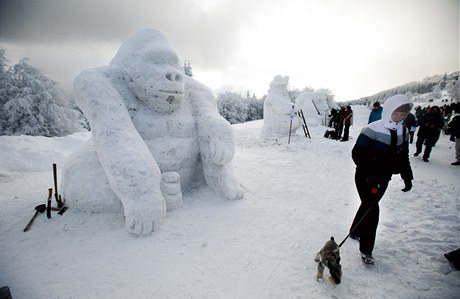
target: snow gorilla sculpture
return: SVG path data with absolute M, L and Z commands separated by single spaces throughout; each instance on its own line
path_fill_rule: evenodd
M 182 200 L 180 192 L 204 181 L 217 193 L 229 199 L 237 199 L 243 196 L 243 189 L 234 177 L 231 161 L 234 155 L 233 131 L 229 123 L 219 115 L 214 97 L 208 88 L 189 77 L 185 76 L 177 56 L 161 33 L 152 29 L 143 29 L 129 37 L 123 44 L 109 65 L 84 71 L 75 78 L 74 85 L 77 103 L 88 119 L 92 129 L 92 136 L 85 146 L 71 155 L 64 165 L 62 188 L 65 198 L 69 205 L 80 210 L 96 212 L 113 212 L 124 211 L 128 231 L 135 235 L 147 235 L 162 224 L 167 207 L 172 208 L 173 202 L 169 205 L 167 200 Z
M 291 115 L 294 103 L 292 103 L 287 94 L 287 88 L 289 77 L 276 75 L 270 84 L 270 89 L 264 103 L 264 122 L 261 133 L 261 137 L 264 139 L 276 138 L 284 136 L 288 136 L 291 118 Z M 300 124 L 300 123 L 296 115 L 292 120 L 292 125 L 291 132 L 295 133 Z

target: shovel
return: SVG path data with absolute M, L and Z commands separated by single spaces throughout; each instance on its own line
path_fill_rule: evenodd
M 35 207 L 35 209 L 36 211 L 34 215 L 31 219 L 27 225 L 24 229 L 23 231 L 26 232 L 29 230 L 34 220 L 37 216 L 40 213 L 44 213 L 46 210 L 47 209 L 46 204 L 42 204 Z

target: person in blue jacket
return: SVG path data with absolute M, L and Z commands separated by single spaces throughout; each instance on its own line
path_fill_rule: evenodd
M 387 188 L 393 174 L 400 174 L 405 184 L 404 192 L 411 190 L 412 186 L 413 175 L 409 159 L 409 132 L 403 125 L 403 121 L 413 107 L 411 100 L 404 95 L 395 95 L 385 100 L 381 119 L 371 123 L 364 127 L 357 139 L 356 143 L 352 150 L 352 157 L 356 166 L 355 183 L 361 202 L 350 229 L 350 237 L 359 241 L 362 261 L 367 264 L 374 264 L 373 252 L 379 218 L 379 207 L 378 203 L 383 196 Z
M 370 113 L 368 123 L 369 124 L 375 121 L 380 120 L 382 115 L 382 111 L 383 109 L 378 101 L 373 104 L 373 108 Z

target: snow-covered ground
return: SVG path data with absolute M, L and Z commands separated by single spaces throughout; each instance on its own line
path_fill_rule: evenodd
M 395 175 L 381 203 L 380 221 L 374 254 L 376 266 L 366 266 L 361 262 L 357 242 L 349 239 L 341 246 L 342 284 L 332 285 L 327 279 L 322 283 L 315 280 L 317 265 L 313 260 L 316 253 L 332 235 L 339 244 L 345 237 L 360 202 L 354 184 L 354 166 L 350 154 L 355 139 L 366 122 L 370 110 L 356 105 L 350 142 L 341 142 L 323 138 L 325 127 L 310 127 L 311 139 L 305 138 L 300 129 L 287 145 L 287 136 L 277 141 L 261 141 L 259 137 L 263 121 L 234 125 L 236 140 L 235 173 L 246 189 L 245 199 L 228 201 L 218 197 L 206 186 L 184 195 L 184 207 L 167 213 L 163 227 L 148 237 L 134 237 L 126 232 L 123 215 L 80 213 L 71 208 L 61 217 L 54 212 L 51 219 L 40 213 L 28 233 L 22 230 L 34 213 L 35 206 L 46 202 L 48 191 L 53 185 L 52 163 L 57 163 L 60 171 L 67 155 L 89 137 L 89 133 L 80 133 L 61 138 L 0 136 L 0 239 L 0 286 L 10 286 L 13 298 L 328 298 L 458 298 L 460 291 L 460 271 L 455 271 L 442 255 L 460 246 L 460 167 L 450 165 L 454 160 L 454 144 L 443 134 L 433 151 L 428 164 L 413 156 L 415 143 L 411 145 L 411 162 L 415 178 L 413 189 L 408 193 L 401 192 L 404 183 Z

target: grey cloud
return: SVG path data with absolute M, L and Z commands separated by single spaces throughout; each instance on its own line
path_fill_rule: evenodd
M 44 44 L 57 45 L 71 41 L 94 43 L 99 41 L 121 43 L 126 37 L 141 28 L 148 27 L 155 28 L 163 32 L 181 57 L 192 61 L 192 67 L 195 62 L 204 68 L 216 68 L 223 67 L 229 63 L 232 54 L 237 46 L 237 34 L 242 23 L 249 13 L 249 5 L 243 6 L 243 1 L 231 1 L 222 3 L 211 11 L 206 11 L 200 8 L 193 0 L 157 0 L 153 1 L 145 0 L 130 1 L 120 0 L 70 0 L 66 1 L 54 0 L 0 0 L 0 43 Z
M 52 0 L 43 0 L 39 1 L 31 0 L 2 0 L 0 10 L 0 39 L 9 42 L 45 42 L 77 39 L 78 40 L 93 40 L 98 39 L 115 40 L 121 38 L 143 23 L 153 24 L 167 22 L 166 16 L 170 15 L 170 21 L 174 20 L 172 13 L 175 7 L 166 5 L 166 1 L 157 1 L 150 3 L 146 1 L 120 1 L 100 0 L 96 1 L 86 0 L 72 0 L 68 1 Z

